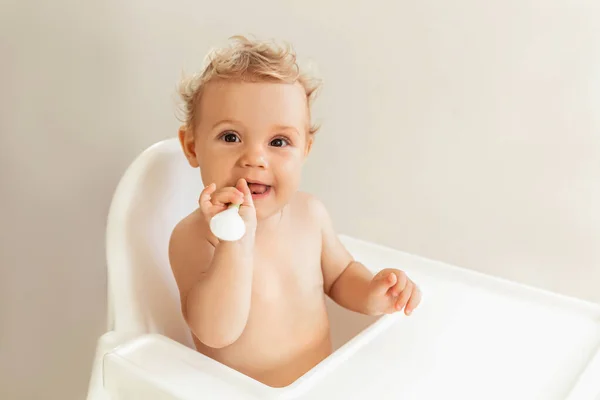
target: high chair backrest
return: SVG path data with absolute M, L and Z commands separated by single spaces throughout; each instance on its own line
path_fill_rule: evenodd
M 125 334 L 160 333 L 193 348 L 190 332 L 181 315 L 179 294 L 168 262 L 168 245 L 171 232 L 177 223 L 197 207 L 197 200 L 202 188 L 199 170 L 190 167 L 182 152 L 177 139 L 169 139 L 152 146 L 142 153 L 128 168 L 119 183 L 112 201 L 108 218 L 106 243 L 108 272 L 108 299 L 109 329 Z

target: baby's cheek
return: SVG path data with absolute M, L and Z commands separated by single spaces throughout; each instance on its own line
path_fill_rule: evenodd
M 203 162 L 199 165 L 203 182 L 205 186 L 215 182 L 218 188 L 225 186 L 229 183 L 232 168 L 228 163 L 218 159 L 217 157 L 208 157 L 202 160 Z
M 216 184 L 217 188 L 221 188 L 227 185 L 226 178 L 222 176 L 214 171 L 210 169 L 201 170 L 201 174 L 202 182 L 204 186 L 210 185 L 212 183 Z
M 302 164 L 297 160 L 293 158 L 283 160 L 279 165 L 277 177 L 278 183 L 280 187 L 284 191 L 289 194 L 293 194 L 297 190 L 299 186 L 302 169 Z
M 205 170 L 201 168 L 200 170 L 201 176 L 201 178 L 203 186 L 207 186 L 214 182 L 210 174 Z

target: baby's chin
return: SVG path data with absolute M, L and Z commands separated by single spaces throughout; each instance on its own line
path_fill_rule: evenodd
M 280 207 L 269 207 L 267 210 L 267 207 L 262 206 L 258 205 L 258 207 L 255 203 L 256 214 L 257 220 L 258 222 L 265 221 L 275 216 L 280 214 L 284 206 Z
M 268 220 L 272 218 L 280 215 L 287 203 L 286 201 L 281 202 L 279 201 L 273 201 L 265 202 L 257 201 L 254 203 L 255 207 L 257 220 L 259 222 Z

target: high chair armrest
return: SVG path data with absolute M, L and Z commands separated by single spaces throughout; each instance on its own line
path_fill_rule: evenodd
M 215 399 L 257 399 L 263 385 L 187 347 L 164 336 L 155 334 L 141 336 L 119 346 L 105 355 L 103 359 L 104 387 L 111 399 L 131 399 L 138 398 L 148 400 L 158 399 L 163 400 L 178 399 L 182 400 Z
M 105 355 L 103 360 L 104 386 L 111 398 L 125 399 L 134 398 L 169 400 L 173 399 L 194 400 L 205 398 L 252 399 L 252 396 L 241 391 L 232 384 L 217 377 L 208 367 L 215 368 L 207 363 L 204 356 L 164 336 L 153 334 L 138 337 L 116 348 Z

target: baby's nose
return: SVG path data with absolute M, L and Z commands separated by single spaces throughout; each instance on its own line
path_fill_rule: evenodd
M 263 150 L 259 148 L 255 147 L 253 148 L 249 148 L 244 154 L 241 160 L 241 164 L 245 167 L 264 168 L 268 168 L 268 163 L 265 155 Z

